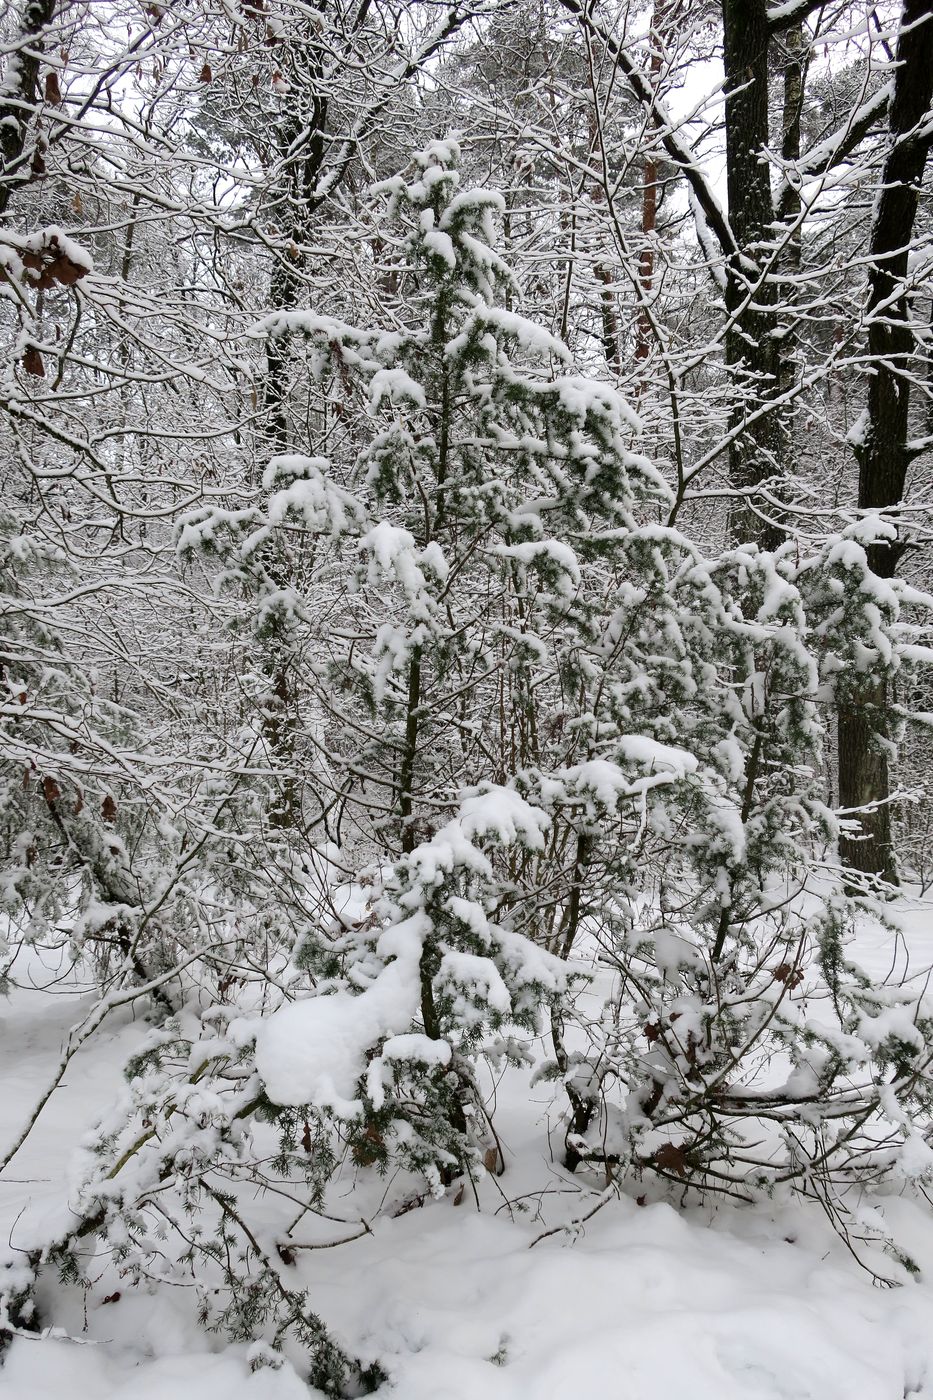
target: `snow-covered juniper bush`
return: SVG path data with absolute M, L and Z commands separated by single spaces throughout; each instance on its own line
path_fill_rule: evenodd
M 199 1289 L 203 1324 L 260 1345 L 260 1362 L 297 1347 L 313 1380 L 331 1393 L 377 1383 L 379 1370 L 347 1356 L 328 1334 L 300 1280 L 291 1233 L 269 1238 L 251 1216 L 257 1188 L 291 1196 L 298 1220 L 323 1207 L 335 1172 L 414 1172 L 433 1191 L 502 1167 L 485 1067 L 533 1062 L 566 1099 L 564 1166 L 634 1180 L 650 1172 L 676 1187 L 749 1196 L 790 1184 L 821 1199 L 840 1220 L 850 1187 L 933 1176 L 928 1130 L 933 1027 L 919 987 L 877 985 L 850 962 L 847 947 L 856 899 L 834 876 L 837 822 L 824 797 L 825 707 L 859 674 L 895 676 L 921 655 L 900 610 L 928 600 L 870 571 L 871 521 L 801 550 L 735 546 L 713 557 L 669 523 L 673 494 L 639 448 L 639 418 L 611 387 L 574 366 L 562 341 L 512 310 L 513 279 L 497 244 L 498 194 L 462 188 L 458 144 L 434 141 L 405 173 L 376 187 L 368 253 L 383 293 L 376 324 L 352 325 L 307 309 L 273 313 L 253 333 L 289 345 L 308 400 L 306 449 L 275 456 L 254 504 L 197 509 L 181 525 L 179 547 L 248 607 L 242 645 L 260 657 L 273 619 L 277 675 L 288 675 L 287 694 L 263 693 L 263 665 L 252 671 L 266 718 L 288 712 L 288 723 L 256 726 L 257 786 L 289 772 L 291 825 L 251 820 L 246 798 L 237 824 L 237 893 L 252 918 L 260 900 L 241 868 L 262 869 L 279 939 L 261 993 L 247 975 L 204 1009 L 192 990 L 128 1067 L 125 1096 L 86 1146 L 73 1223 L 32 1266 L 74 1258 L 95 1237 L 133 1282 L 185 1281 Z M 211 866 L 212 897 L 222 898 L 223 861 Z

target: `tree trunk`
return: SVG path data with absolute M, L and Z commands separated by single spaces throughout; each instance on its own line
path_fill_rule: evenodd
M 884 511 L 902 502 L 911 454 L 908 445 L 910 377 L 916 352 L 906 292 L 909 253 L 931 135 L 924 127 L 933 94 L 933 0 L 905 0 L 897 49 L 894 94 L 889 113 L 889 143 L 871 237 L 868 303 L 868 348 L 871 359 L 865 435 L 857 453 L 859 469 L 858 507 L 862 511 Z M 843 808 L 871 807 L 860 816 L 861 838 L 843 837 L 839 853 L 848 868 L 897 882 L 890 818 L 888 754 L 875 737 L 884 734 L 887 696 L 884 681 L 870 677 L 839 712 L 839 802 Z M 882 578 L 893 577 L 904 546 L 903 539 L 873 543 L 868 549 L 869 566 Z
M 280 253 L 270 281 L 269 304 L 271 310 L 287 312 L 297 309 L 305 291 L 306 245 L 310 235 L 312 218 L 322 202 L 315 192 L 327 152 L 328 101 L 322 90 L 323 58 L 315 30 L 309 26 L 304 65 L 296 65 L 295 86 L 307 95 L 307 106 L 295 102 L 276 134 L 275 145 L 285 164 L 277 194 L 291 214 L 287 232 L 292 250 Z M 270 813 L 270 824 L 283 830 L 291 827 L 301 818 L 301 785 L 294 770 L 298 705 L 290 636 L 274 618 L 269 633 L 264 664 L 270 683 L 263 723 L 268 746 L 283 765 L 280 805 Z M 266 372 L 262 388 L 263 416 L 262 450 L 267 459 L 294 450 L 288 410 L 291 350 L 288 336 L 270 336 L 266 342 Z M 288 582 L 278 557 L 270 550 L 265 561 L 270 577 L 281 587 Z
M 726 176 L 730 223 L 740 252 L 727 263 L 726 312 L 730 319 L 725 341 L 726 361 L 735 400 L 730 416 L 730 430 L 737 433 L 729 449 L 731 486 L 747 494 L 732 511 L 731 530 L 737 541 L 756 539 L 764 548 L 774 548 L 784 536 L 780 527 L 762 518 L 753 508 L 754 490 L 780 474 L 785 454 L 784 436 L 776 413 L 765 413 L 743 428 L 750 413 L 778 392 L 779 367 L 775 281 L 761 281 L 760 265 L 773 238 L 775 214 L 765 151 L 769 140 L 768 103 L 768 60 L 770 33 L 764 0 L 722 0 L 725 89 Z
M 898 883 L 892 838 L 890 806 L 888 802 L 889 777 L 887 752 L 877 740 L 884 723 L 887 697 L 885 682 L 867 682 L 852 704 L 840 705 L 838 715 L 838 756 L 840 805 L 844 808 L 862 808 L 858 818 L 860 829 L 859 835 L 845 836 L 840 839 L 840 856 L 848 868 L 861 873 L 880 876 L 890 884 Z
M 649 358 L 652 329 L 647 302 L 653 287 L 655 254 L 654 241 L 657 219 L 659 160 L 653 151 L 646 157 L 643 170 L 642 229 L 643 240 L 639 258 L 639 280 L 643 301 L 638 313 L 635 349 L 634 354 L 637 362 Z M 664 17 L 664 0 L 655 0 L 651 29 L 651 54 L 649 71 L 652 84 L 656 87 L 660 76 L 662 59 L 661 40 L 661 27 Z
M 797 326 L 792 310 L 797 300 L 797 277 L 801 269 L 802 251 L 800 220 L 802 206 L 800 194 L 794 183 L 785 175 L 781 188 L 777 218 L 785 233 L 786 242 L 782 251 L 781 272 L 787 279 L 781 289 L 780 302 L 784 311 L 782 331 L 778 341 L 778 386 L 781 393 L 791 388 L 796 380 Z M 801 153 L 801 120 L 804 91 L 804 35 L 802 25 L 796 24 L 780 36 L 783 53 L 783 69 L 782 160 L 788 164 L 799 161 Z M 790 439 L 790 414 L 786 410 L 782 415 L 782 428 Z
M 7 73 L 4 91 L 0 99 L 0 216 L 4 215 L 15 187 L 31 178 L 28 162 L 27 134 L 33 114 L 30 110 L 36 102 L 40 52 L 43 46 L 43 31 L 50 25 L 56 9 L 56 0 L 29 0 L 23 7 L 16 40 L 7 56 Z

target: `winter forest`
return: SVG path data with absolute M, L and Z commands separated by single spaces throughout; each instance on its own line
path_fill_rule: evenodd
M 0 17 L 0 1387 L 1 1400 L 342 1400 L 372 1394 L 408 1400 L 889 1400 L 933 1396 L 933 165 L 933 0 L 4 0 Z

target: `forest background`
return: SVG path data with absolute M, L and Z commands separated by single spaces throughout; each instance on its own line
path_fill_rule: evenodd
M 924 1221 L 933 1169 L 933 1008 L 927 995 L 927 892 L 933 879 L 930 680 L 931 228 L 933 5 L 759 0 L 422 0 L 10 1 L 3 10 L 0 92 L 0 473 L 1 986 L 42 1071 L 18 1073 L 18 1046 L 8 1039 L 11 1121 L 0 1144 L 0 1182 L 11 1181 L 62 1114 L 74 1154 L 53 1205 L 24 1203 L 0 1289 L 11 1368 L 39 1338 L 94 1336 L 87 1308 L 179 1293 L 181 1314 L 259 1374 L 348 1396 L 399 1378 L 396 1344 L 328 1305 L 311 1251 L 332 1247 L 335 1218 L 367 1242 L 410 1211 L 538 1199 L 536 1242 L 633 1203 L 826 1222 L 855 1267 L 883 1285 L 923 1284 L 925 1223 L 895 1229 L 905 1199 Z M 103 1063 L 115 1036 L 126 1073 L 75 1112 L 72 1077 Z M 541 1187 L 528 1161 L 546 1151 L 555 1187 Z M 496 1342 L 482 1364 L 509 1369 L 509 1346 Z

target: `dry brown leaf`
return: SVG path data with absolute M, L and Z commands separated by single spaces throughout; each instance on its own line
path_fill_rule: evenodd
M 659 1169 L 670 1172 L 682 1177 L 687 1175 L 688 1165 L 684 1151 L 681 1147 L 673 1143 L 666 1143 L 661 1146 L 654 1155 L 654 1162 Z
M 26 373 L 35 377 L 45 377 L 45 372 L 44 364 L 40 353 L 36 347 L 32 346 L 28 346 L 25 351 L 23 357 L 23 368 Z

